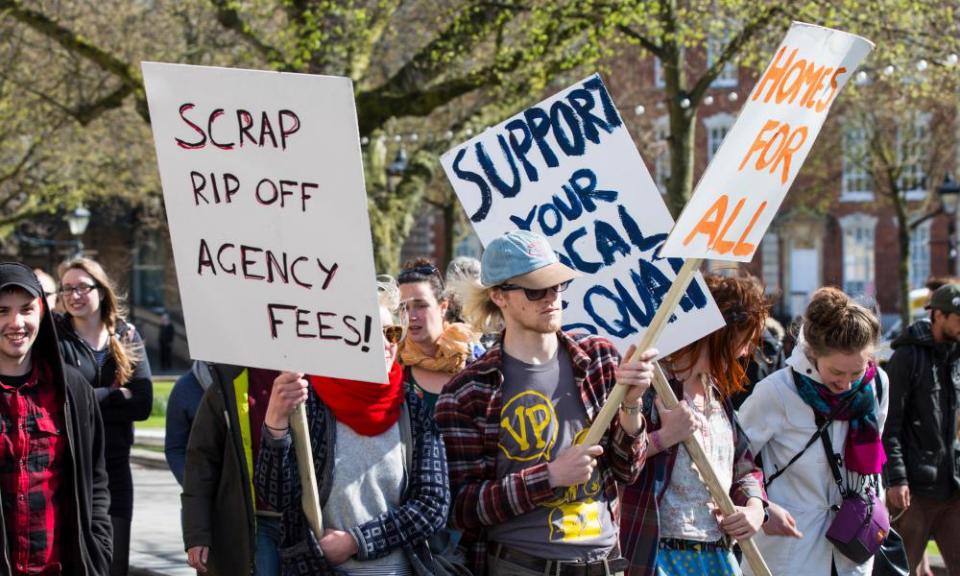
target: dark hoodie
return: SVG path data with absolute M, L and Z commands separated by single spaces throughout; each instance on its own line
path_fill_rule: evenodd
M 888 486 L 909 485 L 911 493 L 941 500 L 949 498 L 960 490 L 960 449 L 956 441 L 957 400 L 960 389 L 960 367 L 958 363 L 958 347 L 953 343 L 936 343 L 933 337 L 931 323 L 927 318 L 914 323 L 891 344 L 894 352 L 886 368 L 891 382 L 891 398 L 883 438 L 888 460 L 884 470 Z
M 63 529 L 61 533 L 61 546 L 63 573 L 73 575 L 99 576 L 108 574 L 112 551 L 112 529 L 108 514 L 109 502 L 104 456 L 104 437 L 101 417 L 92 389 L 78 372 L 63 363 L 59 349 L 55 326 L 51 314 L 45 310 L 32 349 L 33 362 L 41 361 L 51 366 L 54 382 L 63 392 L 66 430 L 69 462 L 62 469 L 71 476 L 65 483 L 64 499 L 61 504 Z M 38 293 L 43 294 L 42 288 L 30 269 L 18 263 L 0 263 L 0 287 L 11 282 L 20 284 L 25 277 Z M 4 522 L 0 518 L 0 542 L 3 558 L 0 567 L 3 574 L 12 574 L 9 556 L 8 538 Z

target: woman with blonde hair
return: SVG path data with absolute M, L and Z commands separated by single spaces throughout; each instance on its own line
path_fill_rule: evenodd
M 125 311 L 113 283 L 99 263 L 87 258 L 76 258 L 59 266 L 59 296 L 65 313 L 57 316 L 57 330 L 64 362 L 77 368 L 94 388 L 103 419 L 106 439 L 105 453 L 111 499 L 110 514 L 113 527 L 113 559 L 110 571 L 111 576 L 124 575 L 128 572 L 130 532 L 133 504 L 133 486 L 130 465 L 130 450 L 133 443 L 133 422 L 148 419 L 152 406 L 152 388 L 151 373 L 141 337 L 133 327 L 124 321 Z
M 886 458 L 881 439 L 888 403 L 888 378 L 872 359 L 881 326 L 874 314 L 834 287 L 817 289 L 806 309 L 797 343 L 785 367 L 759 382 L 740 410 L 740 420 L 750 440 L 751 449 L 761 454 L 766 479 L 770 520 L 755 540 L 773 574 L 869 575 L 872 571 L 873 558 L 859 564 L 839 551 L 826 536 L 844 498 L 836 477 L 840 476 L 843 491 L 877 495 L 880 471 Z

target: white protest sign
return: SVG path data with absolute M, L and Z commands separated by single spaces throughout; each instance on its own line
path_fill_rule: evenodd
M 599 75 L 593 75 L 445 153 L 440 160 L 483 245 L 508 231 L 522 228 L 545 235 L 563 263 L 584 274 L 563 293 L 565 330 L 605 335 L 623 351 L 647 328 L 682 264 L 682 260 L 661 258 L 656 254 L 674 223 Z M 721 327 L 724 321 L 699 275 L 684 295 L 672 321 L 656 344 L 662 354 L 667 354 Z
M 154 63 L 142 64 L 191 357 L 216 362 L 378 382 L 386 381 L 367 205 L 352 83 L 346 78 Z
M 837 95 L 874 45 L 862 37 L 813 25 L 794 23 L 776 52 L 772 62 L 756 84 L 737 120 L 706 170 L 661 252 L 672 257 L 711 259 L 749 262 L 809 152 Z

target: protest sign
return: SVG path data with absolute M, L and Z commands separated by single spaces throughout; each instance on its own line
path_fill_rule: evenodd
M 726 260 L 749 262 L 808 154 L 838 94 L 874 44 L 859 36 L 803 23 L 793 23 L 770 64 L 759 79 L 738 118 L 709 165 L 661 252 L 673 257 Z
M 593 75 L 448 151 L 440 160 L 482 243 L 486 244 L 509 230 L 526 229 L 545 235 L 562 262 L 583 274 L 563 295 L 565 329 L 603 335 L 624 351 L 647 328 L 684 261 L 659 257 L 658 251 L 674 222 L 599 75 Z M 723 326 L 723 320 L 702 280 L 698 278 L 684 294 L 657 347 L 665 355 Z
M 346 78 L 154 63 L 142 64 L 191 357 L 217 362 L 379 382 L 386 381 L 371 239 L 352 83 Z

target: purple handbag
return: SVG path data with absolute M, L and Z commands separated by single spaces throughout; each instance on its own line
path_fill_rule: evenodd
M 870 487 L 863 493 L 852 491 L 847 492 L 837 513 L 826 534 L 827 539 L 845 556 L 858 564 L 863 564 L 875 555 L 885 540 L 890 530 L 889 516 L 885 506 Z
M 878 498 L 873 488 L 868 486 L 862 491 L 846 489 L 842 480 L 838 457 L 833 451 L 828 432 L 825 430 L 821 437 L 835 480 L 843 497 L 842 503 L 828 529 L 826 536 L 839 552 L 857 564 L 864 564 L 877 553 L 890 531 L 889 515 L 884 503 Z

